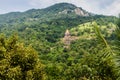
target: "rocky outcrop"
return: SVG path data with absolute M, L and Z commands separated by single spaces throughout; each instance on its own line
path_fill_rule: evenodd
M 84 12 L 78 8 L 76 8 L 75 11 L 76 14 L 79 15 L 84 15 Z
M 89 14 L 81 9 L 82 8 L 77 8 L 74 10 L 77 15 L 84 16 L 89 16 Z
M 71 9 L 65 9 L 62 11 L 57 13 L 60 14 L 72 14 L 70 13 L 75 14 L 81 16 L 90 16 L 90 13 L 87 12 L 81 8 L 77 7 L 79 8 Z

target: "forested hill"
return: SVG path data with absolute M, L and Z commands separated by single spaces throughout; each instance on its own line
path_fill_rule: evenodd
M 116 19 L 117 18 L 113 16 L 109 16 L 99 15 L 88 12 L 85 10 L 72 4 L 66 3 L 59 3 L 43 9 L 33 9 L 23 12 L 13 12 L 5 14 L 0 15 L 0 32 L 2 32 L 6 34 L 7 36 L 14 33 L 14 32 L 18 33 L 18 34 L 21 38 L 26 40 L 27 41 L 28 39 L 33 40 L 30 38 L 34 37 L 35 41 L 36 39 L 42 41 L 40 40 L 51 42 L 53 43 L 58 41 L 58 40 L 64 36 L 64 33 L 66 29 L 70 29 L 84 23 L 89 22 L 96 21 L 98 24 L 103 25 L 107 25 L 107 23 L 111 22 L 115 23 Z M 33 36 L 31 37 L 31 35 L 35 35 Z
M 15 21 L 22 22 L 27 20 L 31 21 L 32 20 L 38 20 L 40 21 L 55 19 L 63 17 L 67 17 L 67 16 L 71 17 L 82 16 L 90 16 L 95 15 L 90 13 L 89 13 L 81 8 L 79 8 L 72 4 L 64 3 L 59 3 L 61 4 L 56 4 L 47 8 L 43 9 L 33 9 L 23 12 L 13 12 L 1 15 L 0 16 L 0 23 L 5 22 L 10 23 Z
M 59 3 L 43 9 L 33 9 L 23 12 L 13 12 L 5 14 L 0 15 L 0 32 L 5 34 L 8 36 L 9 36 L 14 33 L 17 33 L 21 39 L 23 39 L 27 45 L 28 44 L 30 43 L 34 45 L 36 44 L 32 42 L 47 42 L 51 44 L 51 43 L 55 43 L 59 41 L 60 41 L 60 39 L 64 37 L 64 32 L 65 34 L 66 29 L 71 29 L 81 24 L 88 22 L 96 21 L 99 25 L 106 25 L 110 22 L 115 23 L 117 18 L 113 16 L 109 16 L 99 15 L 88 12 L 85 10 L 72 4 L 66 3 Z M 44 44 L 45 46 L 47 45 L 45 44 Z
M 60 19 L 58 18 L 67 19 L 65 18 L 70 19 L 68 18 L 73 19 L 79 17 L 84 17 L 86 18 L 87 16 L 89 21 L 89 17 L 94 18 L 99 17 L 97 18 L 108 17 L 106 16 L 98 15 L 88 12 L 85 10 L 72 4 L 66 3 L 58 3 L 60 4 L 56 4 L 47 8 L 43 9 L 33 9 L 23 12 L 13 12 L 5 14 L 0 15 L 0 24 L 7 24 L 5 23 L 9 24 L 13 24 L 17 22 L 17 23 L 28 22 L 35 21 L 40 22 L 49 21 L 53 19 Z M 83 18 L 82 21 L 84 22 Z
M 120 24 L 120 19 L 113 16 L 108 16 L 91 13 L 83 9 L 72 4 L 66 3 L 61 3 L 42 9 L 33 9 L 23 12 L 13 12 L 5 14 L 0 15 L 0 34 L 0 48 L 0 80 L 120 80 Z

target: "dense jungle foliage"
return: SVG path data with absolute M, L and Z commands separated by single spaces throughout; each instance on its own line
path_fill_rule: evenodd
M 71 13 L 70 10 L 73 10 L 78 7 L 71 4 L 63 3 L 59 4 L 57 4 L 48 8 L 43 9 L 39 10 L 33 9 L 22 13 L 20 12 L 10 13 L 2 15 L 0 15 L 0 34 L 1 32 L 0 39 L 0 80 L 120 80 L 120 43 L 120 19 L 113 16 L 94 15 L 85 11 L 84 12 L 89 14 L 89 16 L 82 16 Z M 66 30 L 69 30 L 69 35 L 72 37 L 68 38 L 70 40 L 70 44 L 65 44 L 65 42 L 64 42 Z M 64 11 L 64 9 L 68 9 L 69 10 L 69 14 L 56 14 L 62 11 Z

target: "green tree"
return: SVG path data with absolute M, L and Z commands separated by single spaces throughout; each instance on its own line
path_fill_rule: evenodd
M 30 47 L 25 47 L 23 43 L 18 43 L 17 40 L 18 39 L 15 35 L 10 38 L 6 39 L 3 35 L 1 36 L 0 37 L 0 79 L 3 80 L 18 80 L 16 79 L 21 80 L 44 80 L 46 76 L 44 72 L 44 67 L 41 63 L 38 56 L 37 52 L 31 47 L 29 46 Z

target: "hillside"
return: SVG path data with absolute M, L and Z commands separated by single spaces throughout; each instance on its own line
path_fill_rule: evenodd
M 17 22 L 17 23 L 30 22 L 37 22 L 35 21 L 39 22 L 43 22 L 48 21 L 55 19 L 54 20 L 61 18 L 59 19 L 63 18 L 61 19 L 68 18 L 73 19 L 78 17 L 82 17 L 84 19 L 87 17 L 92 17 L 93 19 L 97 17 L 102 17 L 100 18 L 104 17 L 108 17 L 107 16 L 97 15 L 94 14 L 86 11 L 83 9 L 72 4 L 66 3 L 58 3 L 60 4 L 56 4 L 47 8 L 43 9 L 33 9 L 23 12 L 13 12 L 5 14 L 0 15 L 0 22 L 1 26 L 3 24 L 7 24 L 5 23 L 9 24 L 13 24 Z
M 28 20 L 26 21 L 32 21 L 36 20 L 40 22 L 43 22 L 45 19 L 45 21 L 48 20 L 46 21 L 53 19 L 55 19 L 63 17 L 63 18 L 69 16 L 69 17 L 84 16 L 91 16 L 94 14 L 89 13 L 81 8 L 79 8 L 72 4 L 64 3 L 59 3 L 61 4 L 56 4 L 47 8 L 43 9 L 33 9 L 26 11 L 22 13 L 23 12 L 13 12 L 6 14 L 0 15 L 0 25 L 2 22 L 13 23 L 16 21 L 21 22 Z
M 44 53 L 44 49 L 42 50 L 39 48 L 41 45 L 45 47 L 45 49 L 55 44 L 61 40 L 64 36 L 66 29 L 73 30 L 74 28 L 78 28 L 75 26 L 78 26 L 88 22 L 96 21 L 98 25 L 107 25 L 110 23 L 115 23 L 117 19 L 116 17 L 111 16 L 95 15 L 86 11 L 81 8 L 75 6 L 75 5 L 67 3 L 59 3 L 44 9 L 33 9 L 23 12 L 13 12 L 6 14 L 0 15 L 0 32 L 6 34 L 6 36 L 10 36 L 12 34 L 17 33 L 20 39 L 20 40 L 24 41 L 26 45 L 31 45 L 37 50 Z M 79 11 L 83 13 L 82 14 L 80 13 L 79 12 Z M 78 12 L 75 11 L 79 10 L 78 11 Z M 80 27 L 83 28 L 83 26 Z M 78 33 L 77 35 L 79 35 Z M 35 42 L 37 43 L 34 43 Z
M 70 29 L 71 35 L 75 36 L 79 36 L 81 40 L 82 39 L 91 39 L 95 37 L 96 35 L 95 34 L 95 30 L 94 23 L 96 22 L 87 22 L 89 23 L 85 23 L 77 26 L 77 27 Z M 111 34 L 115 31 L 116 27 L 116 25 L 112 23 L 108 23 L 108 25 L 104 25 L 98 26 L 100 28 L 101 32 L 102 33 L 104 37 L 111 37 Z
M 111 22 L 115 23 L 117 18 L 112 16 L 110 16 L 96 15 L 88 12 L 72 4 L 66 3 L 59 3 L 44 9 L 33 9 L 23 12 L 13 12 L 1 15 L 0 16 L 0 32 L 2 32 L 6 34 L 7 35 L 13 34 L 14 32 L 18 33 L 19 36 L 21 36 L 21 38 L 29 40 L 27 39 L 29 38 L 31 40 L 29 35 L 33 35 L 37 37 L 39 36 L 37 35 L 42 36 L 42 39 L 39 37 L 40 40 L 48 41 L 49 42 L 55 42 L 60 38 L 64 36 L 65 35 L 63 35 L 66 29 L 69 29 L 84 23 L 88 22 L 95 21 L 99 24 L 108 24 L 106 23 Z M 35 37 L 34 39 L 36 39 Z
M 1 32 L 0 39 L 0 79 L 3 80 L 24 80 L 22 79 L 29 80 L 119 80 L 120 76 L 119 75 L 120 68 L 119 66 L 120 62 L 119 59 L 120 55 L 119 50 L 120 45 L 118 44 L 120 39 L 120 23 L 116 24 L 118 18 L 113 16 L 108 16 L 91 13 L 83 9 L 72 4 L 66 3 L 59 3 L 43 9 L 31 9 L 24 12 L 13 12 L 5 14 L 0 15 L 0 34 Z

